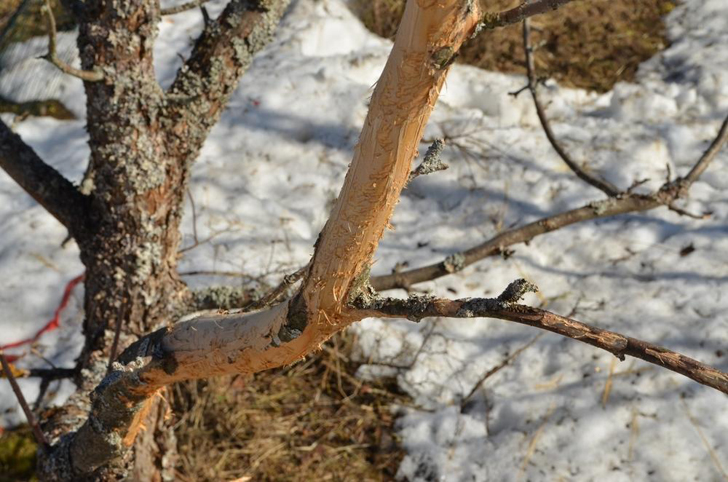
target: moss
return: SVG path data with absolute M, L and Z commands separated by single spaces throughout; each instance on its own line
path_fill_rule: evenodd
M 37 446 L 33 438 L 31 430 L 29 426 L 25 425 L 12 430 L 5 430 L 0 437 L 0 482 L 36 480 L 35 473 Z

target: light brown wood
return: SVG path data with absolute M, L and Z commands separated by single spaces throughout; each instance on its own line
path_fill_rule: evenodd
M 472 33 L 480 17 L 476 3 L 462 0 L 408 0 L 391 55 L 372 95 L 371 106 L 342 189 L 328 222 L 321 234 L 310 270 L 304 284 L 303 294 L 309 313 L 309 322 L 327 336 L 359 318 L 347 308 L 347 299 L 355 279 L 371 264 L 374 253 L 392 214 L 408 176 L 427 122 L 438 98 L 448 71 L 448 61 Z

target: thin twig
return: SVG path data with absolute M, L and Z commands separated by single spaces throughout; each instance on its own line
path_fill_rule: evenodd
M 250 311 L 260 309 L 271 305 L 276 302 L 283 293 L 294 284 L 302 278 L 308 268 L 308 265 L 284 277 L 280 284 L 270 291 L 264 296 L 245 307 L 245 311 Z
M 35 368 L 27 370 L 25 377 L 36 377 L 46 379 L 51 381 L 71 378 L 78 374 L 79 370 L 78 368 Z
M 117 316 L 115 322 L 113 343 L 110 350 L 109 359 L 107 367 L 107 374 L 111 372 L 114 361 L 115 363 L 121 331 L 124 319 L 128 310 L 132 305 L 131 299 L 127 299 L 127 304 L 125 304 L 123 298 L 117 312 Z M 128 281 L 126 291 L 124 292 L 129 293 L 130 287 Z
M 497 299 L 479 298 L 454 300 L 431 297 L 415 296 L 405 299 L 373 297 L 368 299 L 358 298 L 353 305 L 368 316 L 396 318 L 405 318 L 415 321 L 428 317 L 469 318 L 496 318 L 530 326 L 548 331 L 606 350 L 622 360 L 627 356 L 635 357 L 683 375 L 697 382 L 728 394 L 728 374 L 681 354 L 653 344 L 614 332 L 602 329 L 544 310 L 516 303 L 526 291 L 533 291 L 535 287 L 524 280 L 516 280 Z
M 177 14 L 189 10 L 199 7 L 211 0 L 193 0 L 188 2 L 178 5 L 171 7 L 161 9 L 161 15 L 164 16 Z
M 538 95 L 538 82 L 536 77 L 533 53 L 530 41 L 530 32 L 529 19 L 523 20 L 523 41 L 528 82 L 527 87 L 531 94 L 533 99 L 537 114 L 545 134 L 550 143 L 559 156 L 574 173 L 578 177 L 590 185 L 602 191 L 612 198 L 616 196 L 621 192 L 615 186 L 608 182 L 600 179 L 585 172 L 571 157 L 561 145 L 551 128 L 550 123 Z
M 49 39 L 48 52 L 43 58 L 51 63 L 64 73 L 88 82 L 97 82 L 104 79 L 104 74 L 100 69 L 96 68 L 91 71 L 77 69 L 69 65 L 58 57 L 56 49 L 57 38 L 57 34 L 55 18 L 50 4 L 50 0 L 45 0 L 45 5 L 43 8 L 47 16 L 48 32 Z
M 466 267 L 484 258 L 504 253 L 507 247 L 530 240 L 540 235 L 580 222 L 634 212 L 646 211 L 662 206 L 673 206 L 674 201 L 687 195 L 691 186 L 699 178 L 694 172 L 702 173 L 714 159 L 721 148 L 728 140 L 727 117 L 717 136 L 686 177 L 667 182 L 657 191 L 648 195 L 632 193 L 622 193 L 618 197 L 590 203 L 582 207 L 543 218 L 523 226 L 503 232 L 481 244 L 462 252 L 451 255 L 443 261 L 411 270 L 371 278 L 371 283 L 375 290 L 380 291 L 399 288 L 406 289 L 415 284 L 436 279 L 460 271 Z
M 2 365 L 2 369 L 11 386 L 14 393 L 25 415 L 29 425 L 31 426 L 34 436 L 41 450 L 45 452 L 48 446 L 48 443 L 29 406 L 16 380 L 11 368 L 8 363 L 2 351 L 0 351 L 0 362 Z
M 530 17 L 551 11 L 571 2 L 573 0 L 539 0 L 531 2 L 524 2 L 518 6 L 509 10 L 496 13 L 484 13 L 482 19 L 476 30 L 476 34 L 483 30 L 488 30 L 506 26 L 520 22 Z
M 478 381 L 467 395 L 460 402 L 461 407 L 465 405 L 476 393 L 487 379 L 488 379 L 504 368 L 508 366 L 522 353 L 531 346 L 543 336 L 543 333 L 540 333 L 507 357 L 500 363 L 486 372 Z
M 728 117 L 723 121 L 718 134 L 709 147 L 702 156 L 700 160 L 696 163 L 687 175 L 682 179 L 689 185 L 695 182 L 703 173 L 721 149 L 728 138 Z
M 257 278 L 254 277 L 242 272 L 230 271 L 204 270 L 194 270 L 190 271 L 180 272 L 179 275 L 184 276 L 218 276 L 233 277 L 247 279 L 257 281 Z

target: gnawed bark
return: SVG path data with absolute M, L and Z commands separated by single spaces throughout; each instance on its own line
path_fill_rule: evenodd
M 451 63 L 461 45 L 472 33 L 478 20 L 478 12 L 474 2 L 450 1 L 408 1 L 390 57 L 376 86 L 365 123 L 341 192 L 316 245 L 316 250 L 304 283 L 297 308 L 306 310 L 308 321 L 316 324 L 323 335 L 327 336 L 356 319 L 348 311 L 348 299 L 359 276 L 369 277 L 367 271 L 373 255 L 409 175 L 424 128 L 434 107 Z
M 171 382 L 231 373 L 251 373 L 297 361 L 335 333 L 359 318 L 348 302 L 365 282 L 369 263 L 405 183 L 425 125 L 437 99 L 449 65 L 460 45 L 472 33 L 479 16 L 471 1 L 409 1 L 391 56 L 374 93 L 371 108 L 347 178 L 331 217 L 321 235 L 299 298 L 252 314 L 203 317 L 182 322 L 142 338 L 127 349 L 109 375 L 95 388 L 89 418 L 77 431 L 60 440 L 44 463 L 45 475 L 59 474 L 58 478 L 85 477 L 122 456 L 137 437 L 157 391 Z M 110 293 L 111 281 L 131 299 L 124 305 L 130 309 L 128 332 L 137 333 L 153 320 L 162 320 L 158 286 L 173 287 L 169 300 L 175 300 L 174 279 L 159 284 L 158 275 L 174 276 L 175 261 L 168 255 L 178 242 L 178 233 L 166 233 L 178 225 L 179 187 L 186 185 L 186 171 L 169 164 L 159 132 L 162 97 L 150 80 L 152 54 L 145 51 L 140 64 L 128 65 L 121 87 L 87 85 L 88 97 L 118 102 L 111 110 L 111 119 L 102 118 L 102 110 L 96 111 L 92 137 L 99 146 L 92 147 L 93 180 L 105 211 L 115 213 L 115 219 L 128 219 L 136 233 L 113 231 L 96 239 L 91 252 L 108 254 L 124 272 L 108 276 L 87 300 L 90 314 Z M 82 43 L 93 44 L 92 36 L 119 27 L 119 35 L 133 45 L 151 44 L 154 32 L 146 30 L 125 31 L 115 15 L 99 15 L 94 29 L 82 30 Z M 109 150 L 113 147 L 121 153 L 134 154 L 140 140 L 158 153 L 156 166 L 149 165 L 146 149 L 129 163 L 120 164 Z M 113 50 L 86 63 L 100 65 L 116 52 L 114 66 L 127 65 L 124 53 Z M 131 107 L 140 98 L 126 89 L 133 87 L 149 95 L 140 112 Z M 98 256 L 85 260 L 90 271 L 105 261 Z M 142 12 L 131 6 L 127 16 L 136 14 L 157 17 L 158 11 Z M 140 172 L 146 175 L 142 186 L 130 186 Z M 102 311 L 113 316 L 112 305 L 105 305 Z M 149 253 L 150 240 L 160 249 Z M 161 233 L 159 221 L 163 212 L 165 221 Z

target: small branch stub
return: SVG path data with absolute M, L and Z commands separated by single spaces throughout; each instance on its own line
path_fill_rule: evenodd
M 539 291 L 536 285 L 524 279 L 517 279 L 509 284 L 503 292 L 498 296 L 498 300 L 507 303 L 516 303 L 521 300 L 526 293 L 531 292 L 535 293 Z
M 436 172 L 448 169 L 450 167 L 441 161 L 440 156 L 445 147 L 445 142 L 441 139 L 436 139 L 430 146 L 426 152 L 423 161 L 414 171 L 410 172 L 408 183 L 420 176 L 427 175 Z

